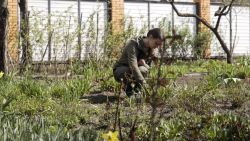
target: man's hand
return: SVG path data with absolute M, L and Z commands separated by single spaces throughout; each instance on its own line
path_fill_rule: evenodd
M 140 59 L 138 62 L 138 66 L 143 66 L 147 68 L 148 69 L 150 69 L 150 66 L 146 63 L 144 59 Z
M 138 62 L 138 66 L 144 66 L 146 63 L 144 59 L 140 59 Z

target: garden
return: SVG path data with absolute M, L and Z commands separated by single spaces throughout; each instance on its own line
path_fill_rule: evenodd
M 161 74 L 160 79 L 157 74 L 159 68 L 153 67 L 150 73 L 151 82 L 141 96 L 128 98 L 121 89 L 120 83 L 115 82 L 112 76 L 112 69 L 103 63 L 89 63 L 84 66 L 78 75 L 68 78 L 51 78 L 47 77 L 41 78 L 33 78 L 29 76 L 19 78 L 12 74 L 0 79 L 1 95 L 0 93 L 1 109 L 1 140 L 103 140 L 103 135 L 109 132 L 121 140 L 130 140 L 133 136 L 139 140 L 149 140 L 153 131 L 157 140 L 248 140 L 250 137 L 250 123 L 249 118 L 250 94 L 249 89 L 250 77 L 250 59 L 245 57 L 236 59 L 235 64 L 227 64 L 225 60 L 190 60 L 186 61 L 178 60 L 174 61 L 170 64 L 160 66 Z M 157 91 L 154 91 L 154 87 L 159 85 Z M 156 92 L 155 98 L 151 96 Z M 161 82 L 157 84 L 157 80 Z M 152 121 L 152 114 L 154 118 Z
M 19 66 L 9 65 L 11 69 L 8 73 L 0 72 L 0 140 L 5 141 L 35 141 L 39 140 L 66 141 L 125 141 L 129 140 L 156 141 L 245 141 L 250 140 L 250 58 L 246 56 L 234 57 L 231 50 L 225 44 L 218 30 L 219 22 L 214 31 L 200 32 L 194 35 L 187 26 L 173 27 L 167 17 L 159 22 L 158 26 L 165 31 L 166 35 L 173 37 L 175 32 L 182 39 L 165 40 L 163 47 L 158 52 L 158 63 L 153 63 L 150 67 L 150 72 L 147 78 L 147 84 L 143 86 L 141 93 L 130 97 L 126 96 L 122 83 L 116 82 L 113 76 L 113 66 L 121 52 L 122 47 L 129 38 L 146 34 L 147 24 L 137 29 L 132 18 L 124 18 L 126 25 L 123 31 L 116 34 L 112 33 L 110 23 L 106 24 L 103 34 L 99 35 L 100 31 L 95 21 L 95 13 L 91 14 L 86 20 L 76 27 L 71 25 L 78 20 L 73 18 L 70 9 L 61 13 L 57 12 L 45 17 L 41 16 L 42 11 L 31 11 L 29 26 L 25 25 L 25 20 L 22 24 L 22 37 L 18 42 L 23 52 L 19 57 L 24 62 L 20 62 Z M 227 53 L 219 57 L 209 58 L 203 56 L 214 37 L 214 33 L 224 46 Z M 225 15 L 226 5 L 219 16 Z M 44 19 L 52 19 L 55 21 L 45 22 Z M 24 27 L 30 27 L 26 32 Z

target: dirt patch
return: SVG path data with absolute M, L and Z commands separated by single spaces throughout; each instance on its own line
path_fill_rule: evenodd
M 245 117 L 248 118 L 250 117 L 250 101 L 247 101 L 243 103 L 240 109 L 237 109 L 236 112 Z
M 87 94 L 81 97 L 81 99 L 86 100 L 91 103 L 94 104 L 100 104 L 117 101 L 119 97 L 118 94 L 116 94 L 113 92 L 108 91 L 104 92 L 100 91 L 95 91 L 88 94 Z M 208 75 L 206 74 L 208 73 L 190 73 L 183 75 L 183 76 L 176 79 L 175 83 L 178 85 L 195 85 L 199 83 L 203 80 L 204 76 Z M 169 85 L 169 81 L 167 78 L 163 78 L 159 81 L 161 82 L 160 85 L 162 86 Z M 120 99 L 124 99 L 128 97 L 123 93 L 120 95 Z M 149 80 L 148 84 L 154 83 Z M 146 97 L 146 103 L 148 99 Z
M 177 85 L 189 85 L 193 86 L 201 82 L 208 73 L 189 73 L 182 76 L 183 77 L 178 77 L 175 82 Z
M 119 97 L 118 95 L 113 93 L 114 92 L 93 92 L 90 94 L 88 94 L 81 97 L 81 99 L 86 100 L 88 100 L 90 103 L 95 104 L 100 104 L 112 102 L 117 101 Z M 120 99 L 124 99 L 125 97 L 126 96 L 122 94 L 120 97 Z

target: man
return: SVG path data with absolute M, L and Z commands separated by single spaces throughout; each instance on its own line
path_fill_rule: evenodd
M 123 50 L 122 54 L 120 58 L 115 64 L 113 68 L 113 72 L 115 80 L 117 81 L 125 84 L 124 88 L 127 96 L 129 96 L 129 97 L 135 93 L 139 93 L 142 85 L 146 83 L 145 77 L 146 77 L 149 71 L 150 59 L 152 59 L 154 50 L 155 49 L 162 46 L 165 38 L 163 33 L 160 28 L 156 28 L 149 30 L 147 34 L 147 37 L 138 37 L 134 39 L 129 40 L 126 44 Z

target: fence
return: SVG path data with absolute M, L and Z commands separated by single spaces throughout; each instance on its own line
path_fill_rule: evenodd
M 80 56 L 81 60 L 87 57 L 93 52 L 93 47 L 97 53 L 101 51 L 98 45 L 102 43 L 102 39 L 104 35 L 105 25 L 107 22 L 107 4 L 104 2 L 78 1 L 37 0 L 33 0 L 28 2 L 28 6 L 30 14 L 30 30 L 31 42 L 33 53 L 32 57 L 33 61 L 65 61 L 76 56 Z
M 93 51 L 102 54 L 103 46 L 103 42 L 105 35 L 105 28 L 107 24 L 108 15 L 107 12 L 107 3 L 103 1 L 93 2 L 95 1 L 78 1 L 56 0 L 31 0 L 29 4 L 31 31 L 31 43 L 33 47 L 33 61 L 50 61 L 57 60 L 64 61 L 78 55 L 82 59 L 90 57 Z M 165 2 L 128 1 L 124 2 L 125 23 L 125 27 L 132 25 L 138 30 L 137 34 L 144 34 L 149 28 L 161 26 L 161 24 L 170 25 L 169 30 L 172 28 L 179 29 L 187 26 L 192 35 L 197 34 L 197 21 L 193 18 L 188 18 L 178 17 L 174 12 L 169 4 Z M 249 55 L 250 49 L 250 7 L 234 6 L 232 12 L 226 17 L 222 19 L 219 29 L 228 46 L 235 46 L 234 55 Z M 175 5 L 181 12 L 190 13 L 197 13 L 197 7 L 195 3 L 189 2 L 180 2 Z M 218 56 L 225 55 L 214 36 L 211 44 L 212 56 Z M 211 4 L 211 17 L 212 25 L 216 21 L 215 12 L 218 8 L 220 4 Z M 52 33 L 51 37 L 47 35 L 51 33 Z

